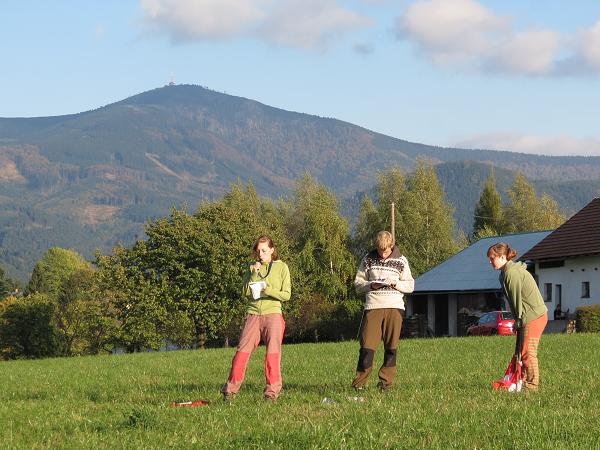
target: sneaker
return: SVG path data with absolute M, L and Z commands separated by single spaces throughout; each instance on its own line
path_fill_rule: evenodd
M 379 383 L 378 381 L 377 387 L 380 393 L 388 393 L 391 389 L 392 384 L 384 384 L 381 380 Z
M 268 402 L 275 402 L 277 399 L 278 398 L 272 395 L 264 395 L 263 399 Z
M 235 393 L 228 392 L 224 392 L 223 395 L 223 401 L 227 402 L 231 402 L 235 399 L 236 395 Z
M 353 386 L 354 390 L 357 392 L 361 392 L 365 391 L 366 386 L 362 385 L 358 386 Z

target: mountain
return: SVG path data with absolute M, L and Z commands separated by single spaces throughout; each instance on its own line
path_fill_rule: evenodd
M 392 166 L 400 166 L 410 171 L 419 157 L 426 157 L 434 162 L 450 199 L 457 206 L 457 215 L 462 228 L 469 230 L 468 206 L 474 206 L 490 164 L 510 175 L 517 169 L 550 191 L 567 193 L 564 200 L 574 211 L 584 204 L 600 179 L 600 157 L 548 157 L 493 151 L 434 147 L 393 138 L 338 120 L 282 110 L 247 99 L 228 95 L 193 85 L 175 85 L 155 89 L 91 111 L 63 116 L 30 118 L 0 118 L 0 262 L 11 276 L 26 280 L 32 266 L 47 248 L 54 245 L 73 248 L 90 258 L 96 248 L 106 251 L 119 242 L 128 243 L 143 232 L 143 224 L 147 219 L 168 214 L 170 207 L 186 205 L 192 211 L 200 201 L 219 198 L 235 180 L 251 180 L 260 194 L 275 197 L 288 194 L 296 179 L 307 171 L 345 200 L 372 188 L 379 170 Z

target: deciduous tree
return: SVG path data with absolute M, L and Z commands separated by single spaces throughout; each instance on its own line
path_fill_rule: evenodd
M 534 188 L 528 181 L 524 175 L 519 173 L 515 178 L 514 183 L 508 191 L 508 195 L 510 200 L 505 209 L 504 217 L 505 216 L 509 232 L 520 232 L 535 231 L 553 229 L 559 226 L 565 221 L 565 217 L 564 213 L 560 211 L 556 202 L 549 196 L 545 193 L 539 199 Z

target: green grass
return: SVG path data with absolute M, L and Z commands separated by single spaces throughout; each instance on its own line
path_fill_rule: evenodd
M 276 404 L 262 401 L 264 346 L 252 356 L 243 388 L 232 404 L 222 403 L 219 390 L 226 377 L 234 349 L 220 349 L 30 361 L 0 362 L 0 448 L 411 448 L 486 448 L 600 448 L 600 334 L 544 335 L 540 348 L 542 392 L 515 394 L 492 391 L 491 382 L 500 378 L 512 353 L 515 338 L 501 337 L 406 340 L 400 341 L 397 384 L 392 392 L 382 395 L 373 387 L 366 390 L 364 403 L 347 399 L 356 395 L 349 385 L 355 371 L 358 342 L 322 344 L 285 345 L 283 357 L 284 392 Z M 169 408 L 170 401 L 209 399 L 210 405 L 193 408 Z M 336 403 L 322 404 L 324 397 L 333 399 Z M 377 364 L 382 360 L 381 348 L 377 355 Z

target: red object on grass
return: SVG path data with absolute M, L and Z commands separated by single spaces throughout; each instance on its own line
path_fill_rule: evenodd
M 521 356 L 521 352 L 524 335 L 524 330 L 521 328 L 517 328 L 517 335 L 515 345 L 515 350 L 510 362 L 505 372 L 503 379 L 493 383 L 494 390 L 506 390 L 510 392 L 520 392 L 523 385 L 523 376 Z
M 503 379 L 499 381 L 493 382 L 493 386 L 494 390 L 506 390 L 510 392 L 517 392 L 521 391 L 523 382 L 522 365 L 520 359 L 514 354 L 505 372 Z
M 193 407 L 204 406 L 209 404 L 209 402 L 204 400 L 195 400 L 197 401 L 177 402 L 172 402 L 170 406 L 173 407 Z

